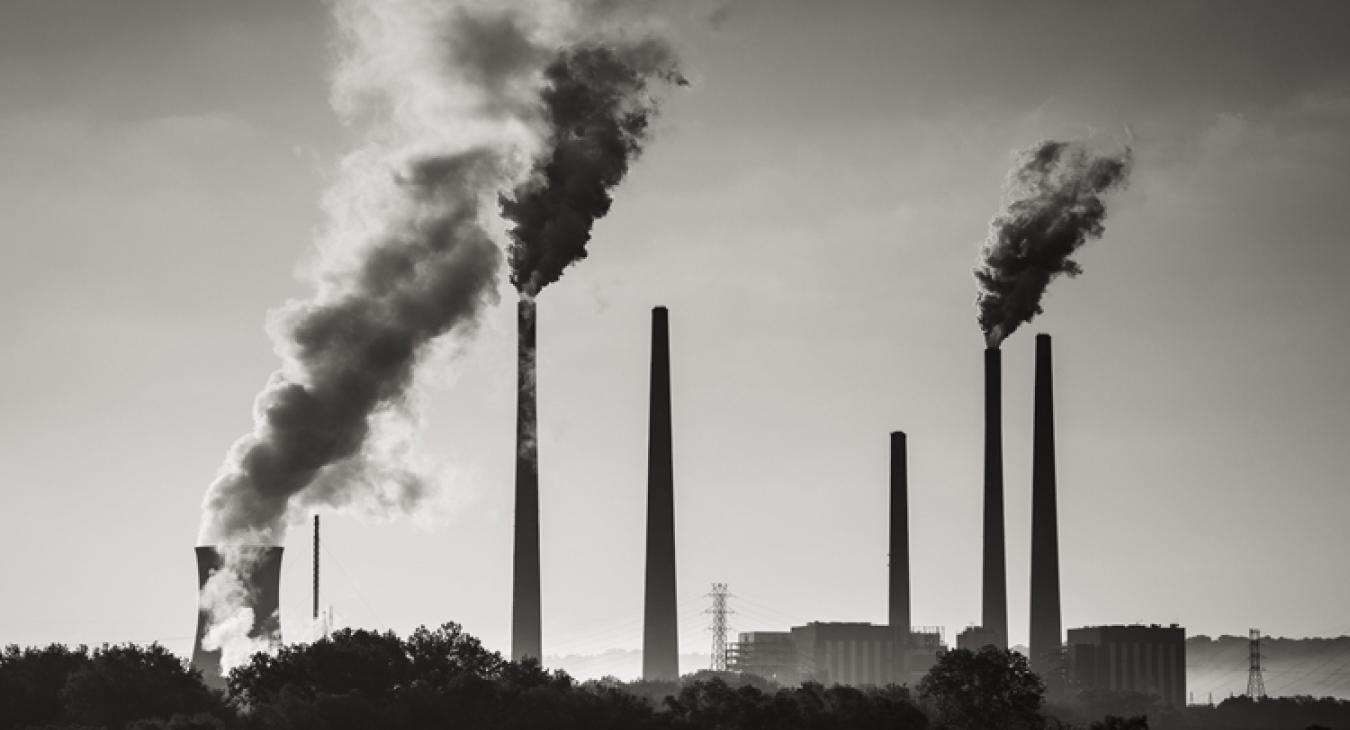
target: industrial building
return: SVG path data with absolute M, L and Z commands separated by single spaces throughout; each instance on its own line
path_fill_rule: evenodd
M 1163 707 L 1183 707 L 1186 697 L 1185 629 L 1173 624 L 1169 626 L 1149 625 L 1117 625 L 1084 627 L 1069 630 L 1066 650 L 1067 676 L 1071 687 L 1078 691 L 1095 690 L 1138 692 L 1158 696 Z
M 731 652 L 731 669 L 758 676 L 786 685 L 812 681 L 828 685 L 881 686 L 892 684 L 916 684 L 936 661 L 943 645 L 941 630 L 929 627 L 898 633 L 892 626 L 858 622 L 813 622 L 782 632 L 743 632 Z
M 789 631 L 755 631 L 738 633 L 738 640 L 729 649 L 728 665 L 731 670 L 764 678 L 786 686 L 798 684 L 802 681 L 801 666 L 796 645 Z
M 881 686 L 891 684 L 916 684 L 932 666 L 943 649 L 943 635 L 939 628 L 910 626 L 910 597 L 907 494 L 907 450 L 905 433 L 897 431 L 890 434 L 889 494 L 890 498 L 888 624 L 853 622 L 811 622 L 784 632 L 742 632 L 730 652 L 730 669 L 767 678 L 782 684 L 796 684 L 804 681 L 861 686 Z
M 970 626 L 958 633 L 956 639 L 956 645 L 958 649 L 968 650 L 976 653 L 985 646 L 997 646 L 997 638 L 995 632 L 982 626 Z

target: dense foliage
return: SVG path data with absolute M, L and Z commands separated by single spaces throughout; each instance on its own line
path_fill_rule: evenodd
M 961 649 L 947 652 L 918 685 L 920 696 L 932 707 L 936 727 L 966 730 L 1038 730 L 1046 724 L 1041 712 L 1045 691 L 1043 681 L 1029 669 L 1025 657 L 1017 653 L 988 646 L 977 652 Z
M 760 679 L 704 672 L 675 683 L 576 682 L 562 672 L 547 672 L 534 663 L 514 663 L 487 649 L 453 623 L 434 629 L 421 628 L 405 639 L 389 633 L 345 629 L 313 644 L 283 647 L 276 655 L 259 654 L 230 673 L 228 696 L 206 689 L 197 673 L 159 645 L 29 649 L 7 648 L 0 656 L 0 729 L 259 730 L 334 730 L 364 728 L 470 728 L 474 730 L 920 730 L 1042 729 L 1134 730 L 1275 728 L 1350 728 L 1350 703 L 1306 698 L 1262 701 L 1229 700 L 1214 708 L 1193 708 L 1168 715 L 1098 714 L 1100 708 L 1127 710 L 1155 707 L 1137 697 L 1088 697 L 1064 709 L 1044 705 L 1044 687 L 1019 654 L 991 649 L 946 652 L 920 684 L 915 698 L 906 687 L 859 688 L 815 684 L 780 689 Z
M 203 686 L 201 676 L 164 648 L 156 644 L 148 646 L 105 646 L 90 652 L 84 645 L 72 650 L 57 644 L 43 649 L 7 647 L 0 656 L 0 730 L 31 727 L 123 727 L 156 728 L 222 727 L 235 718 L 222 697 Z

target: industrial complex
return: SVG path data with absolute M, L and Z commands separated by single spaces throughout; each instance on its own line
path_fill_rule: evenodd
M 1185 703 L 1185 631 L 1177 625 L 1092 626 L 1069 629 L 1065 643 L 1060 610 L 1051 338 L 1041 333 L 1036 337 L 1033 454 L 1029 664 L 1052 692 L 1090 690 L 1141 692 L 1157 696 L 1166 707 Z M 911 626 L 906 433 L 895 431 L 889 437 L 889 543 L 887 624 L 815 620 L 783 631 L 744 631 L 712 662 L 716 668 L 760 677 L 785 685 L 809 682 L 860 686 L 917 683 L 948 648 L 942 628 Z M 646 549 L 643 632 L 643 679 L 670 681 L 679 679 L 669 314 L 664 306 L 652 310 Z M 512 656 L 517 659 L 542 657 L 538 524 L 539 492 L 535 366 L 536 316 L 534 300 L 522 300 L 519 307 L 519 367 Z M 989 346 L 984 353 L 985 403 L 982 624 L 966 628 L 955 637 L 956 648 L 977 651 L 985 647 L 1008 649 L 1002 462 L 1001 350 Z M 281 547 L 255 549 L 249 594 L 256 619 L 252 636 L 279 642 L 278 587 Z M 203 648 L 209 615 L 201 608 L 192 660 L 212 683 L 220 683 L 220 654 Z M 223 560 L 213 547 L 198 547 L 199 589 L 205 597 L 208 580 Z M 726 586 L 714 588 L 725 609 Z

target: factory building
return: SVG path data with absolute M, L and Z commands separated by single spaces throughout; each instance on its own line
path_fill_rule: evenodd
M 957 634 L 956 641 L 957 648 L 977 652 L 986 646 L 997 646 L 997 636 L 995 632 L 982 626 L 970 626 Z
M 800 650 L 803 679 L 819 682 L 826 685 L 841 684 L 857 686 L 884 685 L 896 682 L 899 674 L 898 667 L 903 661 L 895 631 L 890 626 L 865 623 L 839 622 L 813 622 L 790 630 L 793 640 Z
M 731 670 L 764 678 L 785 686 L 797 685 L 802 681 L 799 657 L 790 632 L 768 631 L 739 632 L 738 641 L 729 648 L 729 666 Z
M 1185 629 L 1174 624 L 1170 626 L 1148 625 L 1119 625 L 1076 628 L 1068 631 L 1066 654 L 1068 680 L 1074 689 L 1139 692 L 1157 696 L 1164 707 L 1181 707 L 1185 705 L 1186 689 Z
M 733 670 L 766 678 L 787 686 L 810 680 L 826 685 L 881 686 L 892 684 L 916 684 L 935 662 L 942 649 L 941 629 L 926 627 L 899 637 L 891 626 L 857 622 L 812 622 L 785 632 L 747 632 L 741 634 L 731 653 Z

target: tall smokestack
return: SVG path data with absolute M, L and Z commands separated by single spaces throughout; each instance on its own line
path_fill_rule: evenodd
M 984 474 L 982 626 L 991 634 L 993 645 L 1003 650 L 1008 647 L 1003 492 L 1002 437 L 1001 424 L 1001 351 L 996 347 L 987 347 L 985 351 L 985 449 Z
M 651 400 L 650 407 L 648 501 L 643 651 L 643 678 L 647 680 L 675 680 L 679 678 L 677 628 L 672 446 L 668 313 L 665 307 L 657 306 L 652 312 Z
M 512 657 L 516 662 L 527 657 L 542 659 L 541 637 L 540 561 L 536 383 L 536 308 L 533 299 L 521 298 L 518 304 L 518 377 L 513 586 Z
M 320 516 L 316 513 L 313 518 L 313 557 L 312 561 L 313 575 L 313 587 L 312 620 L 317 624 L 319 618 L 320 604 Z
M 1057 518 L 1051 344 L 1049 334 L 1038 334 L 1036 338 L 1035 393 L 1032 494 L 1032 538 L 1030 608 L 1030 659 L 1032 669 L 1047 679 L 1059 669 L 1058 660 L 1061 647 L 1061 618 L 1057 532 Z
M 242 561 L 250 567 L 247 571 L 238 571 L 247 583 L 240 587 L 240 604 L 252 610 L 252 625 L 246 636 L 258 643 L 258 649 L 280 643 L 279 596 L 280 568 L 283 548 L 276 546 L 251 546 L 239 548 Z M 214 598 L 208 594 L 208 580 L 225 566 L 226 558 L 215 546 L 200 546 L 195 548 L 199 585 L 199 608 L 192 657 L 192 666 L 202 672 L 204 682 L 212 688 L 223 689 L 225 684 L 222 668 L 222 653 L 219 648 L 205 649 L 208 629 L 212 627 L 211 615 L 208 606 Z
M 896 683 L 903 681 L 907 669 L 906 664 L 911 625 L 911 617 L 907 490 L 907 463 L 906 436 L 904 432 L 895 431 L 890 434 L 890 505 L 889 528 L 889 592 L 888 623 L 891 628 L 896 645 L 894 658 Z

